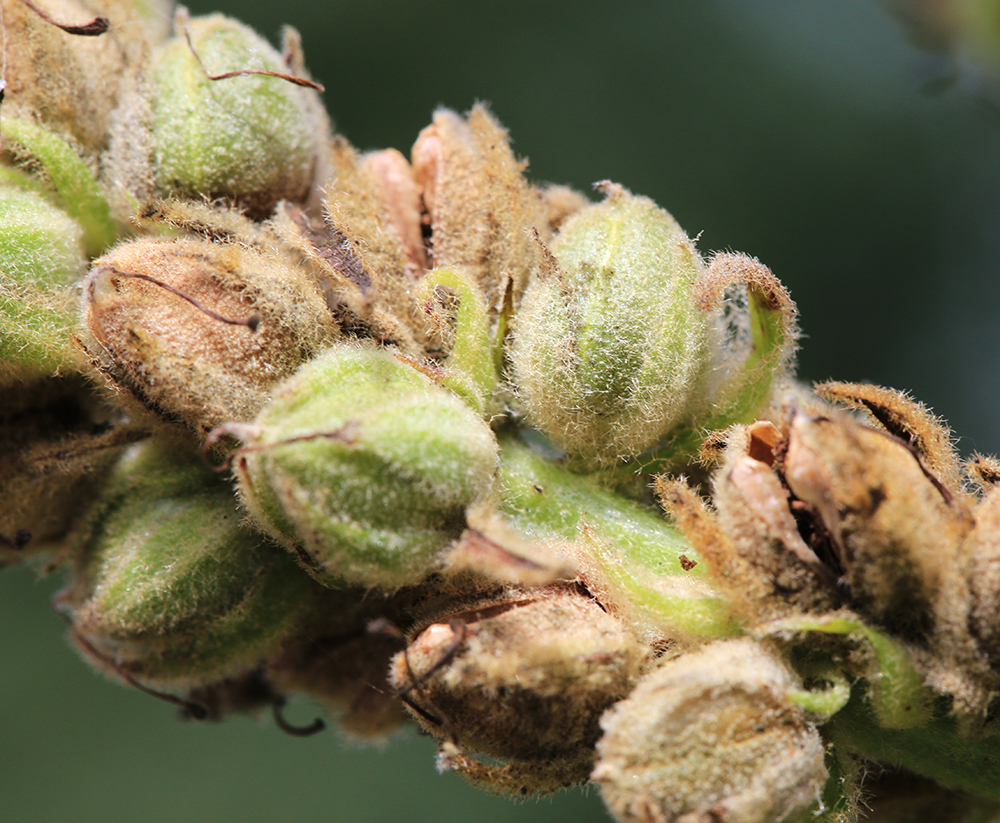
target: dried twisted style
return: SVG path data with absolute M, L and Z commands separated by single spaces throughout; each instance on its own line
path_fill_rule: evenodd
M 861 779 L 884 763 L 902 766 L 904 778 L 876 782 L 874 806 L 891 811 L 915 784 L 928 809 L 984 814 L 1000 801 L 995 705 L 1000 694 L 1000 468 L 980 455 L 962 469 L 946 426 L 907 396 L 876 387 L 830 383 L 810 391 L 791 378 L 797 331 L 794 302 L 767 267 L 741 254 L 702 255 L 668 212 L 612 183 L 598 184 L 604 200 L 528 181 L 503 129 L 485 108 L 436 112 L 407 157 L 394 149 L 362 154 L 332 132 L 291 30 L 281 55 L 246 27 L 219 15 L 158 25 L 166 6 L 108 3 L 108 29 L 85 40 L 51 20 L 91 19 L 71 0 L 41 14 L 20 0 L 1 0 L 6 48 L 0 212 L 0 560 L 63 568 L 69 582 L 57 601 L 76 651 L 102 672 L 207 719 L 271 708 L 278 726 L 300 735 L 323 727 L 289 727 L 279 712 L 288 694 L 309 693 L 355 737 L 379 739 L 410 717 L 441 741 L 439 763 L 487 790 L 523 796 L 594 780 L 620 821 L 855 821 L 862 810 Z M 85 78 L 112 78 L 99 94 Z

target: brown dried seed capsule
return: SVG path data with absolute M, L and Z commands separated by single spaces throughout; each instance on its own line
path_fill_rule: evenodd
M 573 587 L 562 586 L 522 593 L 511 593 L 506 599 L 445 617 L 416 633 L 407 651 L 395 656 L 390 680 L 424 727 L 464 748 L 523 764 L 534 764 L 541 776 L 532 791 L 550 791 L 561 787 L 568 779 L 563 764 L 575 763 L 573 783 L 586 781 L 601 712 L 627 693 L 647 662 L 649 652 L 594 601 Z M 545 785 L 544 773 L 560 774 L 554 785 Z
M 623 823 L 763 823 L 803 821 L 813 814 L 826 778 L 823 741 L 805 713 L 785 698 L 788 691 L 801 688 L 797 678 L 777 654 L 751 639 L 720 642 L 665 663 L 642 680 L 629 697 L 613 707 L 602 719 L 604 734 L 597 747 L 599 762 L 592 775 L 612 813 Z
M 84 341 L 95 366 L 126 406 L 153 422 L 178 424 L 202 435 L 224 421 L 251 421 L 267 401 L 271 387 L 340 335 L 322 297 L 303 274 L 274 255 L 236 244 L 181 239 L 177 240 L 143 240 L 123 245 L 96 262 L 84 285 L 84 320 L 93 339 Z
M 304 693 L 316 700 L 351 738 L 358 741 L 379 742 L 396 729 L 407 719 L 402 703 L 387 680 L 392 656 L 406 646 L 402 632 L 380 631 L 371 624 L 405 620 L 404 610 L 411 600 L 408 591 L 390 599 L 360 588 L 328 591 L 318 602 L 317 615 L 280 654 L 267 663 L 266 678 L 279 693 Z
M 814 507 L 832 540 L 856 605 L 863 614 L 898 635 L 914 639 L 951 635 L 955 643 L 964 636 L 968 598 L 963 577 L 959 544 L 970 523 L 965 507 L 925 470 L 917 456 L 899 440 L 841 416 L 813 417 L 799 413 L 792 419 L 784 472 L 790 489 L 799 499 Z

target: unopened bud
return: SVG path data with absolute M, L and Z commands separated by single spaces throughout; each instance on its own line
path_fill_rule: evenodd
M 517 317 L 512 357 L 517 390 L 532 422 L 573 455 L 592 465 L 607 464 L 639 453 L 658 442 L 689 411 L 690 397 L 706 363 L 707 321 L 694 305 L 693 288 L 703 266 L 693 245 L 674 220 L 651 201 L 611 185 L 605 202 L 584 208 L 568 219 L 551 245 L 559 266 L 531 283 Z
M 236 452 L 234 464 L 245 503 L 262 527 L 299 552 L 309 570 L 323 582 L 392 588 L 417 582 L 441 565 L 445 548 L 464 530 L 466 509 L 490 491 L 497 462 L 497 443 L 488 425 L 463 401 L 387 351 L 343 344 L 333 347 L 304 366 L 275 392 L 272 400 L 252 425 L 237 432 L 247 445 Z
M 720 642 L 669 661 L 643 679 L 629 697 L 612 708 L 602 719 L 604 734 L 598 745 L 599 763 L 592 775 L 612 813 L 623 823 L 704 823 L 723 820 L 729 823 L 794 823 L 807 820 L 816 808 L 828 772 L 824 763 L 824 744 L 814 724 L 787 697 L 788 692 L 802 689 L 796 676 L 778 655 L 749 638 Z

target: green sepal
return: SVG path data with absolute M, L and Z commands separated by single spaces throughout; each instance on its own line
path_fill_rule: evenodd
M 420 281 L 419 298 L 424 301 L 432 300 L 434 291 L 440 285 L 458 294 L 459 302 L 456 314 L 453 347 L 444 365 L 445 372 L 437 381 L 456 392 L 481 414 L 485 413 L 496 384 L 496 356 L 489 335 L 489 320 L 485 304 L 474 281 L 466 275 L 454 269 L 436 269 L 427 273 Z
M 816 632 L 848 636 L 868 646 L 873 653 L 875 665 L 872 671 L 864 673 L 868 686 L 866 694 L 881 727 L 887 729 L 903 729 L 921 726 L 929 720 L 932 710 L 931 697 L 905 648 L 894 640 L 854 618 L 834 614 L 821 616 L 797 616 L 770 622 L 761 627 L 759 632 L 764 634 Z

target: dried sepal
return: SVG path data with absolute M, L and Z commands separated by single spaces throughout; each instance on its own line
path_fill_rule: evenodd
M 789 487 L 798 499 L 813 507 L 831 539 L 856 607 L 873 621 L 904 637 L 926 637 L 949 630 L 961 633 L 968 599 L 964 589 L 960 541 L 971 524 L 967 508 L 928 473 L 915 453 L 897 439 L 836 414 L 824 418 L 795 413 L 791 423 L 784 472 Z
M 548 225 L 540 201 L 523 178 L 524 164 L 516 159 L 510 148 L 506 132 L 482 105 L 475 106 L 466 119 L 447 109 L 436 110 L 432 124 L 423 130 L 412 148 L 412 160 L 416 182 L 420 185 L 430 233 L 430 261 L 433 267 L 469 269 L 478 283 L 492 318 L 499 315 L 509 280 L 515 300 L 520 296 L 531 273 L 540 265 L 542 253 L 531 234 L 532 227 Z
M 816 812 L 827 775 L 824 743 L 808 715 L 788 699 L 788 693 L 803 688 L 796 675 L 773 649 L 748 638 L 715 643 L 699 651 L 670 660 L 645 677 L 627 699 L 614 706 L 602 719 L 604 734 L 598 745 L 599 762 L 592 775 L 611 811 L 621 823 L 697 823 L 719 819 L 739 823 L 805 822 Z
M 713 476 L 713 498 L 718 524 L 692 528 L 688 534 L 711 564 L 714 582 L 723 589 L 744 618 L 752 624 L 798 612 L 824 612 L 838 607 L 841 602 L 834 574 L 804 541 L 790 510 L 788 492 L 772 469 L 776 430 L 769 424 L 756 424 L 731 431 L 724 461 Z M 695 505 L 692 492 L 671 491 L 663 480 L 657 485 L 673 503 L 672 511 L 682 518 L 681 526 L 693 516 L 678 511 L 679 506 L 690 511 Z M 703 509 L 697 517 L 703 521 L 712 515 Z
M 929 408 L 904 392 L 871 384 L 849 383 L 831 381 L 814 386 L 816 393 L 825 400 L 866 412 L 876 424 L 911 447 L 921 457 L 930 472 L 954 494 L 960 494 L 962 490 L 962 467 L 953 441 L 954 437 L 946 422 L 932 413 Z
M 168 424 L 201 436 L 225 421 L 251 421 L 266 402 L 272 387 L 340 335 L 321 295 L 307 278 L 272 252 L 264 253 L 244 244 L 180 238 L 173 240 L 142 240 L 123 245 L 96 261 L 84 285 L 84 321 L 89 334 L 83 341 L 96 370 L 125 406 L 156 425 Z
M 412 257 L 408 255 L 400 233 L 406 231 L 405 225 L 398 230 L 392 220 L 404 219 L 405 204 L 400 203 L 395 192 L 385 190 L 376 166 L 366 163 L 344 139 L 338 136 L 331 145 L 331 179 L 323 190 L 324 215 L 321 220 L 288 205 L 278 210 L 272 225 L 291 254 L 317 284 L 341 326 L 352 336 L 371 338 L 382 344 L 390 344 L 413 356 L 423 356 L 435 347 L 431 327 L 421 312 L 417 299 Z M 389 203 L 384 197 L 397 198 Z
M 526 767 L 531 766 L 537 775 L 531 792 L 547 792 L 586 780 L 592 764 L 592 748 L 599 734 L 598 720 L 604 709 L 627 693 L 648 662 L 649 652 L 614 618 L 605 612 L 598 603 L 573 586 L 561 586 L 524 592 L 513 591 L 493 602 L 484 602 L 475 608 L 439 617 L 433 624 L 416 630 L 406 651 L 394 657 L 391 680 L 423 727 L 457 746 Z M 507 792 L 518 780 L 508 775 L 491 788 Z M 471 771 L 480 781 L 485 775 Z
M 963 474 L 981 490 L 988 491 L 1000 484 L 1000 460 L 992 456 L 975 453 L 963 464 Z

